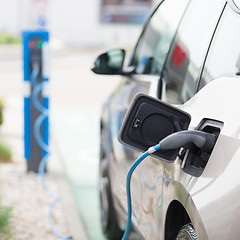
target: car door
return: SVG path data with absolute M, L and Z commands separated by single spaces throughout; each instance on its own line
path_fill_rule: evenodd
M 196 1 L 192 0 L 189 5 L 178 29 L 163 67 L 161 78 L 161 99 L 172 104 L 176 104 L 180 106 L 189 100 L 196 94 L 199 80 L 207 52 L 217 25 L 225 4 L 225 1 L 214 0 L 209 2 L 208 0 Z M 140 183 L 142 183 L 142 223 L 139 228 L 145 239 L 164 239 L 165 218 L 169 202 L 165 197 L 165 190 L 169 184 L 174 185 L 174 181 L 179 181 L 179 177 L 181 173 L 179 162 L 177 164 L 170 164 L 151 158 L 153 159 L 145 161 L 141 164 L 140 171 Z M 175 233 L 173 230 L 166 233 L 170 239 Z M 185 177 L 180 181 L 189 181 L 189 177 Z
M 140 153 L 132 150 L 119 143 L 117 138 L 123 118 L 134 96 L 139 92 L 144 92 L 156 97 L 157 95 L 160 76 L 164 62 L 182 16 L 190 0 L 167 0 L 161 2 L 154 12 L 145 26 L 137 44 L 130 62 L 129 66 L 134 67 L 136 72 L 129 77 L 124 77 L 110 99 L 109 112 L 110 119 L 109 124 L 109 129 L 112 141 L 113 155 L 114 161 L 110 161 L 110 174 L 113 196 L 118 209 L 122 209 L 126 212 L 127 210 L 125 186 L 125 180 L 127 172 L 130 166 Z M 143 220 L 141 219 L 142 213 L 142 186 L 139 172 L 137 171 L 133 180 L 134 189 L 133 192 L 133 206 L 136 211 L 134 211 L 134 222 L 136 226 Z

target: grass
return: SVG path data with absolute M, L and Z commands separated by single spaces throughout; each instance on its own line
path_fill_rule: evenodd
M 9 240 L 12 238 L 13 234 L 12 235 L 11 218 L 12 211 L 11 207 L 4 206 L 2 203 L 1 198 L 0 199 L 0 240 Z M 0 163 L 12 162 L 12 154 L 10 149 L 0 138 Z M 2 125 L 3 121 L 3 114 L 4 102 L 2 98 L 0 98 L 0 125 Z M 1 33 L 0 35 L 0 43 L 1 41 Z
M 11 207 L 3 206 L 0 197 L 0 239 L 3 240 L 10 240 L 12 236 L 12 230 L 10 222 L 11 218 Z M 7 162 L 12 162 L 12 155 L 9 147 L 1 140 L 0 141 L 0 163 Z
M 11 208 L 6 206 L 3 206 L 0 199 L 0 239 L 3 240 L 10 240 L 12 236 L 12 231 L 10 222 L 11 218 Z

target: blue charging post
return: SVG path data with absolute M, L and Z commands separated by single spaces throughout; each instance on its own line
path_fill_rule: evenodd
M 46 164 L 50 153 L 49 148 L 49 121 L 48 117 L 49 109 L 49 98 L 47 94 L 48 84 L 49 80 L 48 75 L 48 49 L 49 35 L 47 31 L 24 31 L 22 34 L 24 73 L 24 83 L 25 87 L 24 104 L 24 139 L 25 157 L 27 161 L 27 172 L 32 171 L 39 174 L 43 188 L 53 199 L 53 202 L 49 205 L 48 212 L 48 222 L 52 232 L 58 237 L 64 240 L 68 239 L 72 239 L 72 235 L 64 235 L 60 233 L 54 228 L 52 218 L 51 216 L 53 208 L 60 199 L 58 195 L 50 191 L 45 182 L 44 177 L 46 170 Z
M 24 154 L 27 161 L 27 171 L 38 172 L 39 165 L 43 157 L 47 154 L 39 145 L 34 134 L 34 125 L 37 119 L 41 113 L 36 108 L 33 103 L 32 98 L 34 84 L 44 83 L 44 88 L 39 92 L 38 97 L 38 101 L 45 109 L 49 109 L 49 98 L 47 94 L 48 84 L 49 80 L 48 73 L 48 53 L 49 33 L 46 31 L 22 31 L 23 56 L 24 76 L 24 149 L 25 153 Z M 49 120 L 47 116 L 43 121 L 40 131 L 44 144 L 48 146 L 49 142 Z M 34 74 L 34 68 L 39 70 Z

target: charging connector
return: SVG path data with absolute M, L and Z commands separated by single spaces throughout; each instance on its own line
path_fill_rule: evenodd
M 151 147 L 135 161 L 128 172 L 126 182 L 127 203 L 128 205 L 128 215 L 126 227 L 122 240 L 127 240 L 130 231 L 131 223 L 132 212 L 131 195 L 130 187 L 131 179 L 133 173 L 136 168 L 145 158 L 159 149 L 164 150 L 177 149 L 181 147 L 188 147 L 189 144 L 193 144 L 197 147 L 206 152 L 211 152 L 216 142 L 217 138 L 214 134 L 204 132 L 195 130 L 189 131 L 191 130 L 185 130 L 187 131 L 182 131 L 174 133 L 168 136 L 161 140 L 158 144 L 153 147 Z
M 208 153 L 211 152 L 214 146 L 217 139 L 217 136 L 213 134 L 195 130 L 189 131 L 191 130 L 185 130 L 187 131 L 182 131 L 174 133 L 168 136 L 159 142 L 160 145 L 162 150 L 166 150 L 175 149 L 182 147 L 188 148 L 188 145 L 193 143 L 195 146 Z

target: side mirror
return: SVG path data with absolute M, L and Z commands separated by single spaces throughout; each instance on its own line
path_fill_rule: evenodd
M 175 132 L 188 129 L 191 118 L 189 114 L 183 111 L 164 102 L 151 97 L 142 93 L 138 93 L 135 97 L 131 104 L 122 124 L 119 135 L 119 141 L 136 149 L 141 151 L 145 151 L 151 146 L 158 144 L 162 139 L 171 134 Z M 152 154 L 161 159 L 165 160 L 169 162 L 173 162 L 176 158 L 178 154 L 180 149 L 176 149 L 172 150 L 158 151 Z
M 125 50 L 121 49 L 112 49 L 98 56 L 95 61 L 94 64 L 93 68 L 91 69 L 94 73 L 99 74 L 104 74 L 115 75 L 120 74 L 122 73 L 123 65 L 125 57 Z

